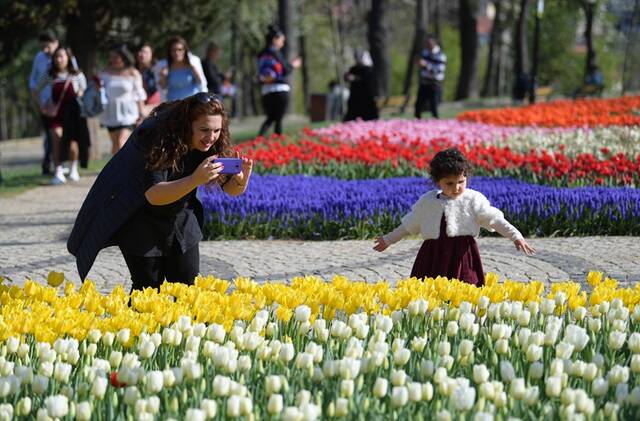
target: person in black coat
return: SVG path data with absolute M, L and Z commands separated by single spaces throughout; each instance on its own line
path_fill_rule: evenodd
M 121 250 L 132 277 L 132 289 L 159 287 L 164 280 L 191 284 L 199 271 L 199 242 L 202 238 L 203 208 L 196 196 L 196 187 L 206 184 L 218 184 L 226 194 L 239 195 L 246 190 L 253 166 L 252 160 L 242 157 L 242 171 L 235 175 L 222 175 L 223 164 L 212 162 L 217 157 L 239 156 L 231 151 L 227 116 L 219 97 L 210 93 L 199 93 L 185 99 L 162 104 L 134 131 L 124 146 L 109 162 L 101 172 L 82 205 L 67 243 L 68 251 L 75 256 L 81 280 L 85 279 L 99 251 L 106 246 L 117 245 Z
M 360 118 L 363 120 L 374 120 L 379 118 L 378 110 L 375 99 L 377 90 L 376 87 L 376 77 L 369 52 L 365 50 L 358 50 L 355 54 L 356 64 L 349 69 L 345 76 L 345 81 L 350 82 L 350 92 L 347 107 L 347 112 L 344 118 L 344 122 Z
M 205 57 L 203 57 L 202 62 L 204 74 L 207 82 L 208 91 L 217 94 L 222 94 L 222 88 L 223 76 L 218 67 L 217 63 L 220 57 L 222 50 L 215 42 L 210 42 L 207 48 L 207 52 Z

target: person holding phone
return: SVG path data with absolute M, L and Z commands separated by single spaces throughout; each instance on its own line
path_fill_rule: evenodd
M 220 97 L 211 93 L 199 93 L 184 99 L 162 104 L 134 131 L 124 146 L 111 160 L 99 175 L 80 210 L 67 244 L 69 252 L 76 256 L 80 278 L 84 280 L 101 248 L 116 244 L 120 249 L 131 274 L 132 290 L 148 287 L 158 288 L 164 280 L 191 284 L 199 271 L 199 247 L 204 219 L 203 208 L 196 195 L 197 187 L 207 184 L 216 184 L 226 193 L 234 196 L 242 194 L 246 189 L 252 172 L 253 160 L 241 157 L 231 149 L 227 115 Z

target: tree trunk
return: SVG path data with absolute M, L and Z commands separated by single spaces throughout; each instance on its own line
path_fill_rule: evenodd
M 593 33 L 592 35 L 594 17 L 597 5 L 597 2 L 584 1 L 582 2 L 585 14 L 586 23 L 585 32 L 584 34 L 586 43 L 587 53 L 585 67 L 585 77 L 590 73 L 591 69 L 596 63 L 596 54 L 593 43 Z
M 514 87 L 514 97 L 519 97 L 516 89 L 525 79 L 528 80 L 528 76 L 525 69 L 528 69 L 527 38 L 527 21 L 529 4 L 529 0 L 521 0 L 520 4 L 520 8 L 516 25 L 514 71 L 516 79 L 515 81 L 516 87 Z
M 389 95 L 390 65 L 390 57 L 387 43 L 388 39 L 388 34 L 386 22 L 386 18 L 389 4 L 388 0 L 372 0 L 368 23 L 368 32 L 367 36 L 370 48 L 376 76 L 378 90 L 377 95 L 386 99 Z
M 435 35 L 441 44 L 441 18 L 440 20 L 441 14 L 441 7 L 440 0 L 434 0 L 433 19 L 434 25 L 433 23 L 434 31 Z
M 294 54 L 298 53 L 297 39 L 294 28 L 294 24 L 295 20 L 294 16 L 295 12 L 294 5 L 292 0 L 278 0 L 278 10 L 279 24 L 280 28 L 285 35 L 286 41 L 282 51 L 284 57 L 287 62 L 291 61 Z M 297 83 L 296 71 L 289 74 L 290 98 L 287 109 L 290 110 L 295 109 L 295 99 Z
M 489 46 L 488 57 L 481 96 L 486 97 L 496 95 L 495 83 L 495 73 L 498 72 L 501 40 L 502 32 L 501 9 L 501 0 L 494 0 L 495 14 L 491 30 Z
M 631 39 L 634 35 L 633 34 L 633 28 L 635 27 L 638 16 L 640 16 L 640 0 L 635 0 L 634 4 L 634 8 L 631 16 L 631 20 L 628 26 L 625 43 L 625 50 L 623 63 L 622 76 L 622 95 L 625 95 L 626 91 L 632 87 L 633 79 L 628 81 L 627 75 L 629 64 L 632 44 Z
M 427 13 L 426 2 L 423 0 L 416 0 L 415 19 L 415 29 L 412 47 L 407 62 L 407 68 L 403 88 L 403 93 L 405 99 L 400 111 L 403 113 L 409 101 L 415 62 L 421 50 L 424 46 L 426 39 L 426 26 Z
M 475 13 L 477 9 L 477 4 L 476 0 L 459 0 L 459 19 L 461 50 L 461 65 L 455 99 L 458 100 L 477 96 L 477 52 L 478 38 L 476 26 L 476 18 Z

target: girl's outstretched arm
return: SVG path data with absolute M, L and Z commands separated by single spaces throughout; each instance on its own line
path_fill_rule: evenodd
M 381 252 L 387 249 L 390 245 L 395 243 L 399 241 L 406 236 L 410 234 L 408 230 L 402 225 L 400 225 L 391 232 L 383 236 L 380 236 L 375 239 L 375 243 L 374 250 Z

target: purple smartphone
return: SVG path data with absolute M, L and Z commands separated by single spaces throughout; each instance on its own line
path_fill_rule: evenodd
M 242 159 L 238 158 L 218 158 L 211 161 L 214 163 L 222 163 L 224 167 L 220 174 L 237 174 L 241 172 L 242 168 Z

